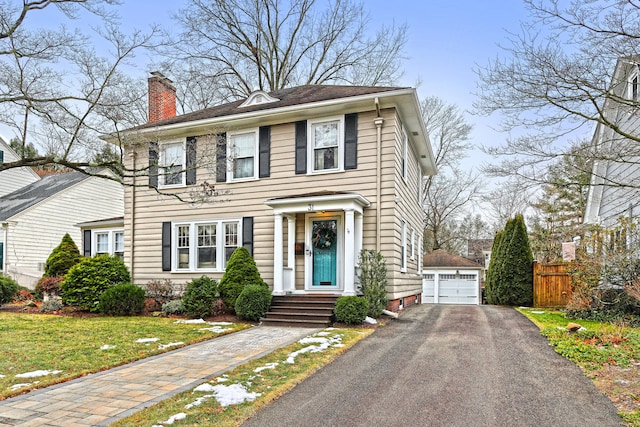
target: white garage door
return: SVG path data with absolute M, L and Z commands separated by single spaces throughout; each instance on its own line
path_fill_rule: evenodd
M 458 275 L 450 274 L 443 274 L 439 276 L 439 295 L 438 302 L 444 304 L 478 304 L 479 300 L 478 297 L 477 274 L 462 274 Z
M 435 295 L 434 289 L 435 282 L 434 278 L 434 274 L 424 274 L 423 277 L 423 288 L 422 303 L 434 303 L 435 301 L 434 295 Z

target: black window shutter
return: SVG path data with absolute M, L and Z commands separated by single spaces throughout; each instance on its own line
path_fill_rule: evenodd
M 242 244 L 249 252 L 252 257 L 253 255 L 253 217 L 242 217 Z
M 295 123 L 295 174 L 305 174 L 307 171 L 307 121 L 299 121 Z
M 217 169 L 216 182 L 226 182 L 227 162 L 227 152 L 226 133 L 221 133 L 216 135 L 216 159 Z
M 171 222 L 163 222 L 162 225 L 162 271 L 171 271 Z
M 149 176 L 149 184 L 148 184 L 150 188 L 158 188 L 158 169 L 159 151 L 158 142 L 149 142 L 149 168 L 148 172 Z
M 83 256 L 88 257 L 92 256 L 91 255 L 91 230 L 84 230 L 83 233 Z
M 259 177 L 261 178 L 270 177 L 270 126 L 263 126 L 259 128 Z
M 186 185 L 195 185 L 196 181 L 196 163 L 197 141 L 195 136 L 191 136 L 186 138 Z
M 344 169 L 357 169 L 357 130 L 358 122 L 357 124 L 358 117 L 357 113 L 345 115 L 345 123 L 344 160 Z

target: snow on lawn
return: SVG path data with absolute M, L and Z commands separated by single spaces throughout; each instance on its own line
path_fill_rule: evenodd
M 142 338 L 135 341 L 137 343 L 148 343 L 155 342 L 159 341 L 159 338 Z
M 261 367 L 256 368 L 254 371 L 255 373 L 259 373 L 264 370 L 269 369 L 273 369 L 279 365 L 279 363 L 277 362 L 272 362 L 274 363 L 269 363 Z
M 0 378 L 4 378 L 6 376 L 1 374 L 0 373 Z
M 336 335 L 329 337 L 315 335 L 313 336 L 309 336 L 297 341 L 302 344 L 312 344 L 297 351 L 290 353 L 285 363 L 293 364 L 295 363 L 295 359 L 299 354 L 321 352 L 332 346 L 337 347 L 343 346 L 342 341 L 342 335 Z
M 116 348 L 114 347 L 116 346 L 106 344 L 102 346 L 98 349 L 103 350 L 108 350 Z
M 159 344 L 158 348 L 162 350 L 170 347 L 182 345 L 185 343 L 183 342 L 170 342 L 172 343 L 164 344 Z
M 184 413 L 177 413 L 179 414 L 172 415 L 167 421 L 161 422 L 160 421 L 160 425 L 154 425 L 151 427 L 160 427 L 163 425 L 170 425 L 174 423 L 175 421 L 182 420 L 186 418 L 186 414 Z
M 42 376 L 53 375 L 58 374 L 62 372 L 61 370 L 56 370 L 52 371 L 48 370 L 37 370 L 35 371 L 29 372 L 16 375 L 16 378 L 33 378 Z
M 32 383 L 21 383 L 12 385 L 11 388 L 12 390 L 16 390 L 20 388 L 26 387 L 40 383 L 38 382 L 40 381 L 36 381 Z
M 227 331 L 227 328 L 224 327 L 232 325 L 234 324 L 231 322 L 208 322 L 202 319 L 191 319 L 187 320 L 178 320 L 174 323 L 185 324 L 192 324 L 209 325 L 210 327 L 198 329 L 201 331 L 209 331 L 213 333 L 223 333 Z

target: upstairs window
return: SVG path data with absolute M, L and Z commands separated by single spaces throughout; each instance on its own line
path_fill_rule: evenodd
M 310 151 L 309 155 L 312 168 L 312 172 L 318 172 L 337 171 L 342 170 L 342 162 L 343 160 L 341 155 L 343 147 L 343 119 L 338 118 L 326 120 L 310 122 Z
M 639 96 L 639 77 L 637 73 L 632 79 L 631 84 L 631 99 L 635 101 L 639 100 L 638 94 Z
M 160 171 L 160 181 L 163 186 L 181 186 L 185 185 L 185 176 L 184 172 L 185 158 L 184 142 L 178 142 L 174 143 L 163 144 L 161 147 L 159 173 Z
M 230 134 L 230 154 L 233 166 L 231 180 L 256 179 L 257 166 L 256 162 L 258 157 L 257 154 L 257 131 L 249 131 L 240 133 Z

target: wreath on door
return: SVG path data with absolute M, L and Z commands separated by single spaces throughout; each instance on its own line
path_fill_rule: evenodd
M 315 230 L 314 235 L 312 241 L 314 247 L 320 249 L 328 249 L 333 245 L 336 240 L 337 235 L 335 230 L 332 226 L 332 224 L 323 224 L 318 226 Z

